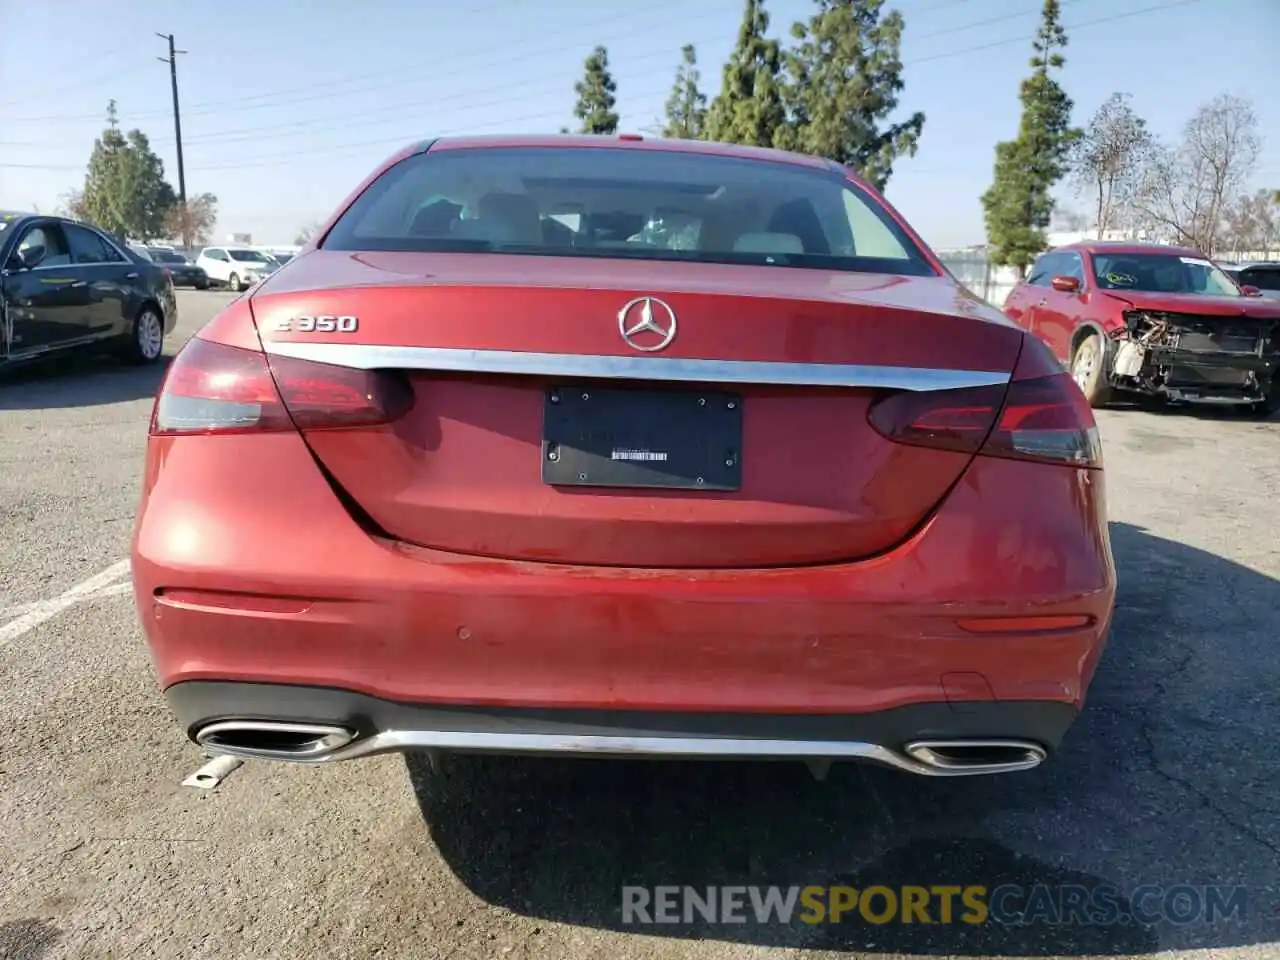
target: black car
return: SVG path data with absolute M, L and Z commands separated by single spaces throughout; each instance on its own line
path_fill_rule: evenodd
M 168 270 L 175 286 L 190 286 L 200 290 L 209 289 L 210 281 L 205 270 L 195 264 L 185 256 L 175 251 L 155 248 L 146 248 L 146 254 L 151 261 Z
M 1239 263 L 1220 264 L 1225 272 L 1240 285 L 1256 288 L 1259 296 L 1269 299 L 1280 299 L 1280 262 L 1269 261 Z
M 133 363 L 151 363 L 161 357 L 164 337 L 175 328 L 177 314 L 173 283 L 162 267 L 129 250 L 92 226 L 64 218 L 27 213 L 0 211 L 0 366 L 74 349 L 109 349 Z

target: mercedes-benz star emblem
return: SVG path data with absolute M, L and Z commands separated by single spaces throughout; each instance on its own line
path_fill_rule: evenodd
M 637 297 L 622 307 L 618 315 L 619 332 L 626 343 L 634 349 L 644 352 L 656 352 L 668 346 L 677 334 L 677 318 L 672 308 L 662 300 L 651 297 Z

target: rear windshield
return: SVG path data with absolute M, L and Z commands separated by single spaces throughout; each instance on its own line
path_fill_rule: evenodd
M 772 265 L 912 275 L 935 275 L 923 254 L 872 196 L 835 174 L 787 163 L 667 152 L 603 148 L 525 148 L 460 149 L 418 154 L 393 166 L 356 200 L 325 238 L 322 248 L 349 251 L 477 252 Z

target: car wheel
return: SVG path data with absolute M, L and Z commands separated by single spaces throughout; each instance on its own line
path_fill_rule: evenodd
M 1090 333 L 1083 338 L 1076 347 L 1071 360 L 1071 376 L 1084 394 L 1091 407 L 1096 408 L 1104 406 L 1110 398 L 1111 390 L 1106 378 L 1105 367 L 1105 355 L 1102 339 L 1097 333 Z
M 195 284 L 196 290 L 207 290 L 210 285 L 208 280 L 198 280 Z
M 228 287 L 236 292 L 240 292 L 242 288 L 240 279 L 237 273 L 231 273 L 228 279 Z
M 165 333 L 162 315 L 154 307 L 144 306 L 135 319 L 127 342 L 122 348 L 123 358 L 128 362 L 136 364 L 148 364 L 156 362 L 162 354 Z

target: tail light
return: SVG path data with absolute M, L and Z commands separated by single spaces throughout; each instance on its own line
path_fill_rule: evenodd
M 886 438 L 900 443 L 1000 457 L 1083 467 L 1102 467 L 1101 445 L 1092 411 L 1079 388 L 1066 372 L 1013 380 L 1005 387 L 895 394 L 877 402 L 868 413 L 871 425 Z M 1037 356 L 1033 370 L 1038 373 L 1043 369 Z
M 1060 373 L 1048 377 L 1012 382 L 997 425 L 981 450 L 986 455 L 1069 464 L 1075 466 L 1102 467 L 1102 453 L 1098 430 L 1089 405 L 1079 387 L 1067 373 Z
M 1004 400 L 1007 389 L 1003 386 L 968 389 L 893 394 L 874 404 L 869 412 L 870 424 L 887 438 L 901 443 L 976 454 L 990 434 Z
M 412 391 L 397 374 L 352 369 L 290 358 L 269 358 L 262 352 L 220 344 L 196 337 L 191 339 L 173 360 L 156 402 L 151 425 L 151 435 L 214 434 L 328 429 L 375 425 L 390 422 L 405 414 L 412 402 Z

